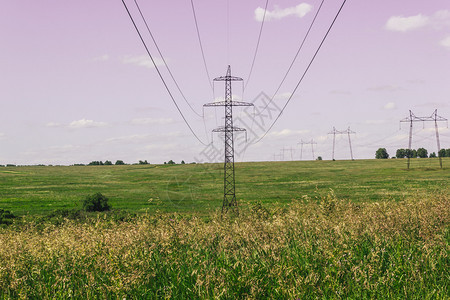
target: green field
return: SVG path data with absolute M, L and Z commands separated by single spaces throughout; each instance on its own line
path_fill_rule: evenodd
M 0 208 L 11 210 L 18 215 L 39 215 L 63 208 L 71 209 L 80 207 L 80 201 L 87 195 L 99 192 L 107 196 L 113 208 L 126 210 L 134 213 L 145 212 L 171 212 L 207 214 L 221 208 L 223 193 L 223 164 L 189 164 L 187 165 L 146 165 L 100 166 L 5 167 L 0 169 Z M 438 159 L 411 159 L 411 170 L 406 170 L 406 159 L 339 161 L 309 161 L 236 163 L 236 193 L 240 205 L 244 207 L 256 202 L 271 206 L 284 205 L 307 196 L 313 198 L 325 195 L 332 189 L 338 198 L 358 202 L 388 200 L 402 200 L 418 193 L 449 193 L 450 171 L 450 158 L 443 158 L 444 169 L 440 169 Z
M 0 225 L 0 299 L 322 299 L 450 299 L 450 221 L 449 168 L 439 169 L 438 159 L 413 159 L 410 170 L 406 170 L 406 160 L 385 160 L 237 163 L 237 193 L 241 214 L 220 215 L 222 200 L 222 164 L 37 167 L 18 167 L 0 168 L 0 209 L 6 209 L 21 217 Z M 80 211 L 82 198 L 98 192 L 108 197 L 114 210 L 106 213 Z M 444 166 L 450 165 L 450 159 L 445 159 Z

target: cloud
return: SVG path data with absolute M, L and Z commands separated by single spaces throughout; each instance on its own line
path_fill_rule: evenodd
M 74 121 L 69 124 L 68 127 L 71 128 L 75 129 L 82 128 L 93 128 L 104 127 L 108 125 L 107 123 L 103 122 L 97 122 L 92 120 L 82 119 L 80 120 Z
M 442 40 L 441 40 L 439 44 L 449 50 L 450 50 L 450 36 L 447 36 L 447 37 Z
M 389 18 L 385 26 L 386 29 L 391 31 L 404 32 L 410 31 L 426 27 L 430 27 L 436 30 L 440 30 L 447 27 L 450 27 L 450 11 L 446 10 L 440 10 L 430 16 L 420 14 L 413 16 L 406 17 L 402 16 L 393 16 Z
M 280 131 L 274 131 L 268 134 L 268 136 L 275 137 L 285 137 L 294 135 L 298 135 L 305 134 L 311 132 L 308 130 L 298 130 L 284 129 Z
M 122 142 L 133 143 L 137 143 L 149 140 L 153 137 L 149 134 L 135 134 L 133 135 L 119 137 L 115 137 L 106 139 L 106 142 Z
M 432 18 L 431 23 L 435 29 L 439 30 L 446 27 L 450 27 L 450 11 L 448 10 L 440 10 L 435 13 Z
M 173 123 L 175 121 L 171 118 L 138 118 L 131 120 L 131 124 L 136 125 L 164 125 Z
M 330 94 L 341 95 L 349 95 L 353 94 L 349 91 L 345 90 L 334 90 L 330 91 Z
M 122 63 L 127 64 L 135 65 L 137 66 L 149 68 L 154 68 L 154 65 L 150 58 L 146 55 L 134 56 L 128 55 L 124 57 L 123 56 Z M 154 58 L 154 59 L 156 66 L 163 66 L 164 64 L 163 60 L 159 58 Z M 166 61 L 167 63 L 167 58 Z
M 430 20 L 430 18 L 421 14 L 419 14 L 419 15 L 407 17 L 400 16 L 396 16 L 390 17 L 385 26 L 386 29 L 391 31 L 395 31 L 404 32 L 424 27 L 429 24 Z
M 100 62 L 108 61 L 110 58 L 111 57 L 107 54 L 105 54 L 94 58 L 93 60 L 96 61 L 102 61 Z
M 274 19 L 278 20 L 290 16 L 296 16 L 300 18 L 304 17 L 308 13 L 312 10 L 312 5 L 306 3 L 302 3 L 295 6 L 282 9 L 277 6 L 276 5 L 273 11 L 267 10 L 265 16 L 265 21 L 269 21 Z M 255 20 L 261 22 L 262 22 L 264 16 L 264 12 L 265 12 L 264 8 L 259 7 L 255 9 Z
M 367 120 L 363 122 L 365 123 L 363 124 L 372 125 L 378 125 L 387 123 L 387 120 Z M 388 103 L 385 107 L 385 109 L 387 105 L 391 103 Z M 360 134 L 359 136 L 361 137 L 362 135 Z M 395 107 L 395 104 L 394 105 Z
M 62 127 L 63 125 L 59 123 L 55 122 L 50 122 L 48 123 L 44 126 L 49 127 L 54 127 L 52 128 L 58 127 Z
M 386 110 L 391 110 L 396 108 L 396 104 L 393 102 L 387 102 L 389 103 L 385 104 L 383 108 Z
M 403 90 L 403 88 L 395 85 L 379 85 L 381 86 L 376 86 L 367 88 L 367 90 L 377 92 L 387 91 L 388 92 L 394 92 L 398 91 Z

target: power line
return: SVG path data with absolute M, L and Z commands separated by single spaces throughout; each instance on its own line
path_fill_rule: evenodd
M 333 20 L 326 33 L 314 54 L 310 62 L 304 72 L 293 91 L 289 97 L 289 98 L 283 107 L 275 120 L 271 125 L 267 131 L 263 134 L 264 135 L 253 144 L 255 144 L 261 141 L 273 127 L 280 117 L 289 103 L 292 99 L 293 96 L 297 90 L 300 84 L 303 80 L 305 76 L 310 68 L 316 57 L 323 44 L 330 32 L 337 19 L 343 8 L 347 0 L 344 0 L 334 19 Z
M 257 54 L 258 51 L 261 38 L 264 24 L 267 10 L 269 0 L 266 0 L 263 17 L 262 20 L 258 38 L 254 54 L 250 70 L 244 89 L 245 90 L 250 80 L 254 66 Z
M 272 102 L 284 83 L 293 66 L 297 59 L 299 54 L 303 48 L 304 45 L 308 37 L 311 30 L 314 25 L 319 13 L 320 13 L 322 7 L 324 2 L 324 0 L 322 0 L 320 5 L 308 29 L 306 34 L 303 39 L 291 63 L 282 80 L 273 95 L 271 99 L 266 105 L 260 114 L 262 114 Z
M 208 82 L 214 94 L 214 91 L 211 78 L 209 73 L 206 61 L 202 43 L 200 33 L 197 19 L 196 15 L 195 8 L 193 0 L 191 0 L 191 2 L 192 10 L 196 28 L 197 34 L 198 39 L 200 47 L 204 65 L 206 73 L 208 78 Z
M 134 2 L 146 27 L 149 34 L 162 60 L 177 88 L 180 93 L 187 104 L 190 108 L 197 116 L 202 117 L 201 115 L 196 112 L 190 104 L 179 86 L 172 73 L 161 51 L 152 33 L 144 16 L 137 1 L 138 0 L 134 0 Z
M 130 12 L 124 0 L 122 0 L 122 2 L 127 12 L 130 19 L 133 24 L 136 31 L 139 36 L 140 39 L 156 70 L 159 76 L 165 87 L 167 92 L 172 100 L 178 111 L 191 132 L 200 143 L 206 146 L 207 146 L 197 135 L 193 130 L 178 105 L 169 88 L 160 71 L 143 38 Z

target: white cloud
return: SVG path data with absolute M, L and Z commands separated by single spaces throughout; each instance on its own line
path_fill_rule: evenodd
M 265 16 L 265 21 L 269 21 L 275 19 L 281 19 L 290 16 L 296 16 L 300 18 L 304 17 L 308 13 L 312 10 L 312 5 L 306 3 L 302 3 L 295 6 L 282 9 L 277 6 L 276 5 L 273 11 L 267 10 Z M 259 7 L 255 9 L 255 20 L 261 22 L 263 19 L 265 10 L 263 8 Z
M 426 16 L 419 14 L 419 15 L 407 17 L 400 16 L 396 16 L 390 17 L 385 26 L 387 30 L 394 31 L 404 32 L 424 27 L 429 24 L 430 19 Z
M 136 134 L 132 135 L 119 137 L 115 137 L 106 139 L 106 142 L 122 142 L 133 143 L 137 143 L 149 140 L 152 136 L 148 134 Z
M 379 85 L 381 86 L 376 86 L 367 88 L 367 90 L 376 92 L 385 91 L 390 92 L 394 92 L 398 91 L 403 90 L 403 88 L 395 85 Z
M 123 56 L 122 62 L 125 64 L 130 64 L 143 67 L 150 68 L 154 68 L 154 65 L 150 58 L 146 55 L 134 56 L 128 55 L 124 57 Z M 154 59 L 156 66 L 163 66 L 164 64 L 163 60 L 159 58 L 154 58 Z M 167 58 L 166 61 L 167 63 Z
M 387 123 L 387 121 L 385 120 L 367 120 L 363 123 L 369 125 L 378 125 Z M 387 110 L 386 106 L 387 106 L 392 103 L 389 103 L 385 105 L 385 110 L 386 108 Z M 361 133 L 359 136 L 362 137 Z M 395 108 L 395 103 L 394 106 Z
M 104 127 L 108 125 L 107 123 L 103 122 L 97 122 L 92 120 L 82 119 L 80 120 L 74 121 L 69 124 L 68 127 L 71 128 L 75 129 L 82 128 L 89 128 Z
M 396 108 L 396 104 L 393 102 L 387 102 L 389 103 L 385 104 L 383 108 L 387 110 L 391 110 Z
M 434 27 L 434 28 L 438 30 L 446 27 L 450 27 L 450 11 L 448 10 L 440 10 L 435 13 L 432 18 L 432 24 Z
M 349 91 L 345 90 L 334 90 L 330 91 L 330 94 L 341 95 L 349 95 L 353 94 Z
M 284 129 L 280 131 L 274 131 L 268 134 L 268 136 L 277 137 L 285 137 L 294 135 L 298 135 L 305 134 L 311 132 L 308 130 L 298 130 Z
M 47 127 L 59 127 L 63 126 L 59 123 L 55 122 L 50 122 L 45 125 Z
M 276 97 L 273 98 L 277 99 L 286 100 L 290 98 L 292 94 L 291 92 L 283 92 L 285 93 L 280 93 L 274 96 Z
M 384 27 L 388 30 L 402 32 L 409 31 L 425 27 L 430 27 L 436 30 L 440 30 L 447 27 L 450 27 L 450 10 L 440 10 L 430 16 L 420 14 L 413 16 L 406 17 L 402 16 L 391 16 Z
M 132 120 L 131 119 L 131 124 L 136 125 L 156 125 L 154 124 L 160 125 L 164 125 L 173 123 L 175 121 L 171 118 L 137 118 Z
M 105 54 L 94 58 L 93 60 L 96 61 L 106 61 L 110 59 L 110 56 L 107 54 Z
M 449 51 L 450 49 L 450 36 L 447 37 L 440 41 L 440 45 L 448 49 Z

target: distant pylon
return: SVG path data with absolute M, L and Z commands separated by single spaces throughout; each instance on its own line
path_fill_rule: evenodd
M 237 202 L 235 192 L 235 179 L 234 156 L 234 144 L 233 131 L 246 131 L 242 128 L 234 127 L 233 125 L 232 106 L 253 106 L 253 103 L 240 102 L 232 100 L 232 81 L 243 81 L 243 78 L 231 76 L 231 66 L 228 65 L 226 76 L 217 77 L 212 81 L 225 81 L 225 101 L 214 102 L 203 105 L 206 107 L 210 107 L 225 106 L 225 126 L 214 129 L 213 132 L 224 132 L 225 141 L 224 176 L 224 196 L 222 208 L 222 213 L 227 212 L 229 208 L 233 209 L 237 214 L 238 212 Z
M 311 140 L 307 142 L 302 140 L 297 144 L 300 144 L 301 145 L 300 160 L 302 160 L 303 145 L 306 145 L 311 144 L 312 156 L 313 160 L 315 159 L 314 150 L 314 145 L 317 144 L 312 138 Z
M 427 117 L 419 117 L 415 116 L 411 110 L 409 110 L 409 117 L 403 118 L 405 119 L 400 120 L 400 125 L 402 122 L 406 122 L 410 123 L 409 140 L 408 148 L 409 152 L 407 156 L 407 169 L 411 168 L 410 167 L 410 158 L 412 154 L 412 148 L 411 150 L 412 143 L 412 139 L 413 131 L 412 133 L 413 126 L 413 122 L 422 122 L 433 121 L 435 124 L 435 129 L 437 144 L 440 167 L 442 168 L 442 160 L 441 156 L 439 156 L 440 149 L 440 145 L 438 129 L 437 122 L 440 121 L 448 121 L 447 119 L 437 115 L 437 109 L 435 109 L 435 110 L 431 116 Z
M 348 136 L 349 146 L 350 148 L 351 160 L 354 160 L 353 155 L 351 141 L 350 134 L 354 134 L 357 133 L 349 129 L 351 128 L 349 126 L 348 129 L 344 131 L 339 131 L 334 128 L 336 127 L 333 127 L 333 130 L 327 134 L 333 134 L 333 146 L 332 155 L 332 159 L 335 160 L 334 153 L 335 155 L 335 140 L 336 134 L 347 134 Z

